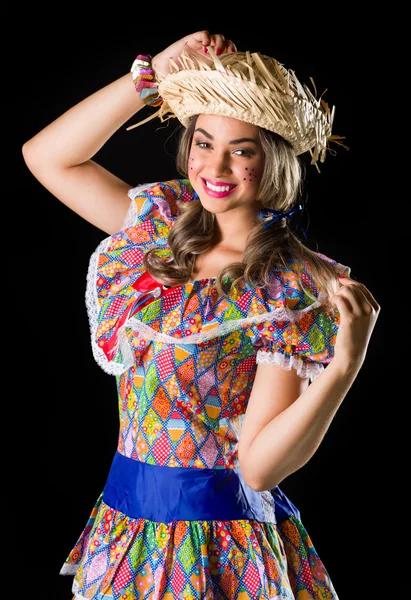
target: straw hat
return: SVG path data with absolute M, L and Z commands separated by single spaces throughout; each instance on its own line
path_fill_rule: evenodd
M 288 70 L 275 59 L 258 53 L 242 52 L 225 53 L 218 58 L 212 47 L 207 46 L 209 57 L 195 51 L 191 53 L 185 51 L 175 60 L 169 59 L 171 71 L 168 75 L 156 74 L 159 95 L 164 99 L 159 110 L 148 118 L 128 128 L 132 129 L 158 116 L 162 122 L 175 117 L 187 128 L 192 116 L 201 113 L 229 116 L 275 132 L 288 141 L 297 155 L 310 151 L 312 162 L 319 171 L 317 161 L 324 162 L 327 150 L 335 154 L 329 147 L 329 141 L 350 149 L 339 141 L 346 138 L 331 133 L 335 112 L 335 105 L 331 110 L 322 97 L 316 99 L 316 88 L 312 78 L 315 96 L 306 85 L 300 84 L 293 70 Z

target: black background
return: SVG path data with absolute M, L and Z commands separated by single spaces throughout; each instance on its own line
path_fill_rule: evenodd
M 25 88 L 30 100 L 25 102 L 20 146 L 76 103 L 128 72 L 137 53 L 155 54 L 183 36 L 205 28 L 233 40 L 239 50 L 259 51 L 275 57 L 311 87 L 309 77 L 313 77 L 319 95 L 327 88 L 323 99 L 337 108 L 332 133 L 345 136 L 349 151 L 336 146 L 337 156 L 328 155 L 319 175 L 314 166 L 307 169 L 305 222 L 310 246 L 352 268 L 352 278 L 364 283 L 381 305 L 383 293 L 375 232 L 376 220 L 372 194 L 363 187 L 369 171 L 368 150 L 358 130 L 356 109 L 358 76 L 354 67 L 362 58 L 355 27 L 339 18 L 337 25 L 312 15 L 278 14 L 269 18 L 250 5 L 236 19 L 217 17 L 192 18 L 189 9 L 176 6 L 170 13 L 153 5 L 149 14 L 147 6 L 105 15 L 101 10 L 85 15 L 79 9 L 52 19 L 48 26 L 39 12 L 33 13 L 33 27 L 26 50 Z M 118 420 L 115 378 L 104 373 L 93 360 L 84 298 L 89 257 L 106 234 L 82 219 L 48 192 L 28 170 L 21 159 L 21 175 L 26 202 L 25 212 L 35 244 L 28 250 L 37 322 L 25 342 L 31 364 L 36 365 L 25 420 L 28 431 L 24 448 L 32 482 L 23 497 L 24 511 L 34 510 L 36 518 L 24 533 L 36 542 L 35 560 L 28 561 L 41 582 L 41 598 L 69 600 L 72 578 L 57 575 L 83 528 L 94 504 L 103 487 L 117 443 Z M 281 487 L 299 509 L 303 522 L 342 600 L 370 597 L 363 567 L 370 551 L 376 483 L 373 469 L 377 460 L 377 433 L 371 425 L 381 397 L 380 380 L 376 375 L 383 360 L 382 351 L 383 313 L 374 331 L 364 365 L 336 415 L 320 447 L 308 464 L 281 483 Z M 129 132 L 124 129 L 152 111 L 145 108 L 114 134 L 93 159 L 133 186 L 179 176 L 174 165 L 173 125 L 166 126 L 157 120 Z

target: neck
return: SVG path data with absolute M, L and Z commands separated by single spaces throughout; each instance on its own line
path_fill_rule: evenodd
M 223 245 L 238 251 L 243 252 L 246 246 L 248 236 L 256 223 L 257 210 L 251 210 L 250 207 L 244 207 L 243 209 L 215 215 L 214 240 L 215 244 Z

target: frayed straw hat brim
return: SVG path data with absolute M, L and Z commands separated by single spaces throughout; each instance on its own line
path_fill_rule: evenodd
M 169 59 L 171 72 L 165 76 L 160 73 L 156 73 L 159 94 L 164 100 L 158 111 L 143 121 L 127 128 L 128 131 L 158 116 L 162 122 L 175 117 L 187 128 L 192 116 L 203 113 L 232 117 L 275 132 L 289 142 L 297 155 L 309 151 L 312 157 L 311 162 L 318 168 L 317 161 L 324 162 L 327 151 L 333 152 L 329 146 L 330 141 L 349 149 L 340 142 L 344 137 L 331 134 L 335 113 L 335 106 L 330 110 L 329 105 L 321 97 L 317 99 L 314 81 L 310 78 L 314 88 L 315 96 L 306 85 L 301 84 L 292 70 L 288 70 L 275 59 L 258 53 L 245 52 L 224 54 L 219 59 L 210 45 L 208 51 L 209 56 L 205 57 L 199 52 L 195 54 L 184 51 L 177 60 Z

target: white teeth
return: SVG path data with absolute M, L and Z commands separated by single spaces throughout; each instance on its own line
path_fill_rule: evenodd
M 206 180 L 205 179 L 206 186 L 213 190 L 213 191 L 220 192 L 225 192 L 231 190 L 229 189 L 233 189 L 229 186 L 215 186 L 210 183 Z

